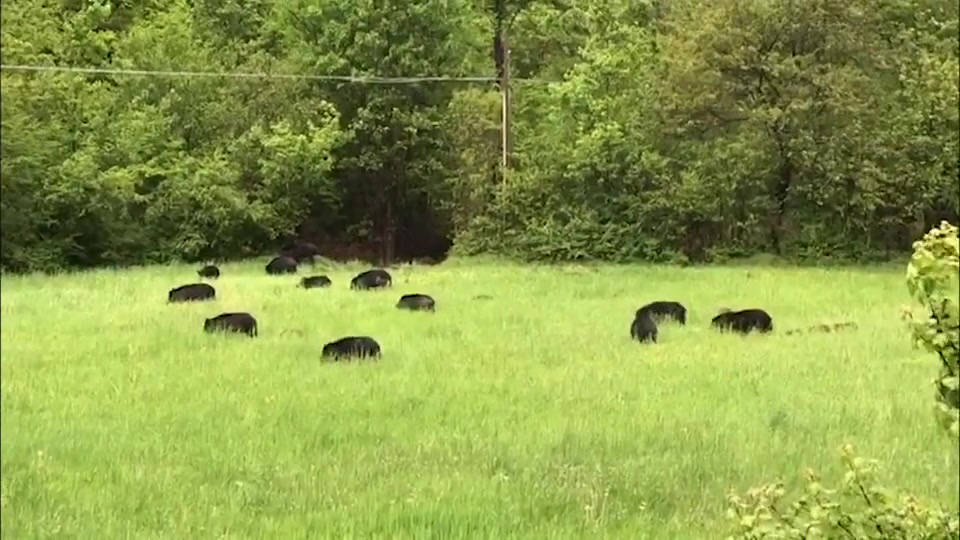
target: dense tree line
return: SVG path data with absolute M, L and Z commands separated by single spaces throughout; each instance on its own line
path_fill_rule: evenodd
M 767 252 L 796 258 L 877 258 L 907 252 L 912 241 L 942 218 L 956 222 L 960 207 L 960 83 L 957 3 L 938 0 L 409 0 L 402 2 L 363 0 L 90 0 L 24 0 L 3 5 L 1 54 L 3 65 L 70 66 L 136 70 L 375 76 L 495 76 L 504 67 L 501 44 L 509 48 L 513 95 L 512 163 L 500 170 L 500 93 L 496 83 L 361 84 L 305 78 L 231 78 L 2 71 L 2 266 L 6 271 L 248 256 L 270 251 L 291 234 L 315 241 L 333 256 L 399 259 L 441 254 L 453 238 L 459 253 L 492 253 L 533 260 L 575 259 L 704 261 Z

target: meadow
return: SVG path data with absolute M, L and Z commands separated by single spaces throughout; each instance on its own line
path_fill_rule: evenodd
M 167 290 L 196 280 L 195 267 L 183 265 L 53 276 L 3 277 L 0 293 L 2 538 L 232 538 L 470 538 L 513 539 L 595 538 L 670 539 L 722 538 L 729 523 L 724 515 L 726 494 L 781 477 L 796 483 L 808 466 L 836 477 L 839 446 L 850 441 L 861 455 L 882 460 L 885 484 L 957 507 L 958 483 L 946 481 L 958 466 L 931 415 L 936 358 L 912 348 L 899 308 L 908 302 L 903 266 L 859 269 L 804 269 L 772 267 L 530 266 L 455 259 L 436 267 L 405 266 L 392 270 L 395 286 L 385 291 L 351 292 L 348 281 L 362 266 L 317 267 L 333 279 L 332 289 L 299 290 L 297 276 L 266 276 L 261 261 L 222 265 L 215 302 L 167 305 Z M 687 326 L 663 323 L 656 346 L 630 341 L 629 322 L 639 305 L 658 299 L 679 300 L 690 310 Z M 710 318 L 721 308 L 764 307 L 774 318 L 774 334 L 742 337 L 711 331 Z M 384 349 L 380 362 L 323 363 L 321 346 L 344 335 L 373 335 Z M 259 338 L 203 334 L 203 319 L 228 311 L 250 311 L 259 320 Z M 401 293 L 427 292 L 437 300 L 436 314 L 404 312 L 393 308 Z M 783 335 L 789 329 L 850 319 L 860 328 L 836 334 Z

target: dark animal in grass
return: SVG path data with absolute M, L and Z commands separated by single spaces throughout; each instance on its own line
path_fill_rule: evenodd
M 197 271 L 198 276 L 202 278 L 215 279 L 220 278 L 220 271 L 218 267 L 214 265 L 207 265 Z
M 180 286 L 170 290 L 168 294 L 168 302 L 185 302 L 214 300 L 216 295 L 214 287 L 205 283 L 194 283 Z
M 656 301 L 643 306 L 636 311 L 637 315 L 644 311 L 649 313 L 655 321 L 667 319 L 672 319 L 678 322 L 682 325 L 685 325 L 687 312 L 686 308 L 678 302 L 672 301 Z
M 320 275 L 316 276 L 308 276 L 301 279 L 300 286 L 305 289 L 318 288 L 322 288 L 331 286 L 332 282 L 328 276 L 324 275 Z
M 291 257 L 279 256 L 271 260 L 265 267 L 266 273 L 272 275 L 291 274 L 297 272 L 297 261 Z
M 641 311 L 636 314 L 630 328 L 631 337 L 636 340 L 642 343 L 648 343 L 646 342 L 656 343 L 658 331 L 656 323 L 650 313 L 645 311 Z
M 238 312 L 234 313 L 224 313 L 213 318 L 205 319 L 204 327 L 204 331 L 209 333 L 220 332 L 225 332 L 242 333 L 247 335 L 252 338 L 257 336 L 257 321 L 251 314 L 244 312 Z
M 435 311 L 435 300 L 428 295 L 422 294 L 408 294 L 402 296 L 396 305 L 397 308 L 418 311 Z
M 366 336 L 348 336 L 326 344 L 323 348 L 322 353 L 322 357 L 336 361 L 337 360 L 355 358 L 371 358 L 375 359 L 381 356 L 381 347 L 373 338 Z
M 351 281 L 350 289 L 356 289 L 360 290 L 380 288 L 392 286 L 392 277 L 386 270 L 380 269 L 372 269 L 363 272 L 354 277 Z
M 731 331 L 743 334 L 747 334 L 755 330 L 761 333 L 768 333 L 773 330 L 772 317 L 765 311 L 761 309 L 747 309 L 738 311 L 727 311 L 719 314 L 711 320 L 711 326 L 722 331 Z
M 293 258 L 299 264 L 304 262 L 315 263 L 314 257 L 319 256 L 320 254 L 319 248 L 314 244 L 297 240 L 288 244 L 283 247 L 281 255 Z

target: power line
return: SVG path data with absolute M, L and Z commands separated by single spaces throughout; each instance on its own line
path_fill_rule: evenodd
M 0 64 L 0 71 L 27 72 L 60 72 L 67 73 L 157 77 L 205 77 L 247 79 L 272 79 L 334 81 L 364 84 L 410 84 L 424 82 L 460 82 L 491 83 L 500 82 L 497 77 L 460 77 L 438 76 L 408 77 L 363 77 L 339 75 L 314 75 L 271 73 L 190 71 L 137 70 L 85 67 L 51 66 L 12 64 Z M 510 79 L 515 82 L 545 82 L 532 79 Z

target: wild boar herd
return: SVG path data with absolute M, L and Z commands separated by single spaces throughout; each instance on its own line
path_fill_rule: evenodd
M 670 319 L 682 325 L 687 323 L 687 308 L 677 301 L 654 301 L 638 309 L 630 326 L 630 337 L 641 343 L 657 343 L 658 323 Z M 773 331 L 773 319 L 765 310 L 755 308 L 734 311 L 723 307 L 711 321 L 711 327 L 720 331 L 748 334 L 754 331 L 765 334 Z M 380 344 L 371 336 L 347 336 L 326 344 L 322 349 L 321 357 L 333 360 L 355 358 L 379 358 L 382 353 Z M 312 244 L 298 243 L 288 247 L 265 266 L 268 275 L 295 274 L 302 262 L 313 262 L 319 251 Z M 232 312 L 205 319 L 203 329 L 207 333 L 224 332 L 240 333 L 252 337 L 257 337 L 257 320 L 248 312 Z M 183 285 L 170 290 L 168 294 L 168 302 L 188 302 L 214 300 L 217 292 L 211 284 L 201 282 Z M 380 289 L 392 286 L 392 276 L 385 269 L 375 268 L 360 273 L 351 280 L 350 288 L 356 290 Z M 436 301 L 427 294 L 418 293 L 402 295 L 395 308 L 417 311 L 435 312 Z M 310 275 L 300 279 L 299 286 L 305 289 L 331 287 L 333 282 L 327 275 Z M 854 322 L 844 322 L 832 325 L 818 325 L 808 330 L 829 332 L 849 328 L 857 328 Z M 222 274 L 216 265 L 206 265 L 197 272 L 199 278 L 218 279 Z M 787 334 L 800 333 L 804 330 L 790 330 Z

